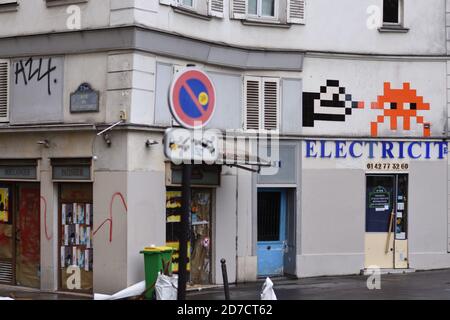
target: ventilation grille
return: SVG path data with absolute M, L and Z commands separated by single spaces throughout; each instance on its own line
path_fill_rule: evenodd
M 13 267 L 11 262 L 0 261 L 0 283 L 8 284 L 12 284 L 13 280 Z

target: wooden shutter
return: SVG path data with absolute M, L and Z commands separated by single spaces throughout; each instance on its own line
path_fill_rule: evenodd
M 265 78 L 263 81 L 263 114 L 264 130 L 275 130 L 275 131 L 279 129 L 279 120 L 280 116 L 279 107 L 279 80 L 275 79 Z
M 259 130 L 261 122 L 261 82 L 260 78 L 252 77 L 246 77 L 244 81 L 245 81 L 244 89 L 245 91 L 245 123 L 244 128 L 247 130 Z
M 0 122 L 9 122 L 9 61 L 5 60 L 0 60 Z
M 287 21 L 288 23 L 299 24 L 304 24 L 305 22 L 305 1 L 307 0 L 287 0 Z
M 236 19 L 246 19 L 246 6 L 247 0 L 231 0 L 231 18 Z
M 224 5 L 223 1 L 225 0 L 209 0 L 209 15 L 211 16 L 223 18 L 224 14 L 223 15 L 224 9 Z

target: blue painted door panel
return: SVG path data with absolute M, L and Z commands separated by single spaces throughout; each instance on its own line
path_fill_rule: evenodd
M 284 190 L 270 189 L 260 189 L 258 192 L 260 196 L 264 196 L 265 192 L 268 196 L 271 193 L 278 193 L 280 197 L 279 205 L 275 207 L 271 207 L 265 214 L 270 214 L 270 210 L 273 210 L 273 214 L 277 210 L 279 214 L 279 219 L 275 228 L 278 232 L 278 239 L 271 239 L 271 241 L 258 241 L 257 244 L 258 272 L 258 276 L 282 276 L 284 272 L 284 258 L 286 234 L 286 212 L 287 202 L 286 193 Z M 262 211 L 269 208 L 258 208 L 258 219 L 265 219 L 261 215 Z M 260 204 L 264 202 L 261 200 Z
M 278 241 L 274 242 L 258 242 L 257 248 L 258 264 L 258 276 L 278 276 L 283 275 L 284 259 L 284 246 L 283 242 Z

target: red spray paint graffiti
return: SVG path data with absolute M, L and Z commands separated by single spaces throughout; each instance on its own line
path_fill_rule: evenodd
M 41 200 L 44 206 L 44 211 L 43 209 L 44 215 L 44 230 L 46 239 L 49 241 L 51 240 L 53 236 L 48 234 L 47 216 L 47 203 L 46 199 L 42 196 L 41 195 Z
M 40 210 L 39 205 L 40 193 L 39 189 L 34 189 L 22 188 L 20 195 L 19 212 L 18 227 L 17 232 L 20 232 L 19 250 L 20 250 L 22 260 L 30 262 L 39 261 L 40 258 L 39 253 L 40 248 L 39 244 L 40 238 L 39 232 L 40 228 Z
M 98 231 L 107 223 L 109 223 L 109 240 L 110 244 L 112 242 L 113 232 L 113 204 L 116 197 L 120 197 L 122 203 L 125 209 L 125 213 L 129 212 L 128 211 L 128 209 L 124 196 L 119 192 L 117 192 L 113 194 L 113 195 L 110 202 L 110 206 L 109 211 L 110 217 L 106 219 L 102 223 L 93 233 L 94 237 Z

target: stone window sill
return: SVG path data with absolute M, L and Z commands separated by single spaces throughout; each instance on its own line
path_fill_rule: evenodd
M 201 14 L 197 12 L 192 9 L 187 8 L 183 7 L 173 7 L 174 12 L 187 15 L 196 18 L 206 20 L 211 20 L 212 17 L 210 16 Z
M 401 25 L 383 25 L 377 30 L 381 33 L 407 33 L 409 30 L 409 28 L 406 28 Z
M 252 26 L 272 27 L 285 28 L 290 28 L 291 24 L 283 23 L 277 20 L 272 20 L 254 19 L 248 18 L 244 20 L 241 20 L 242 24 Z
M 88 0 L 45 0 L 46 2 L 46 6 L 48 7 L 65 6 L 75 4 L 79 4 L 88 2 Z

